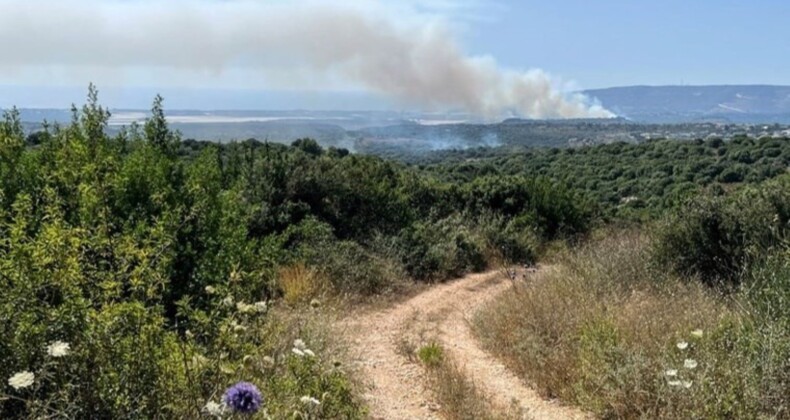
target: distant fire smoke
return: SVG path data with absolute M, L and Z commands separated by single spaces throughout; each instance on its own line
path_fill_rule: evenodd
M 394 14 L 378 2 L 331 2 L 301 1 L 277 2 L 186 0 L 159 2 L 147 0 L 108 1 L 32 0 L 22 1 L 0 0 L 0 37 L 9 48 L 0 59 L 0 73 L 31 68 L 99 69 L 103 72 L 132 68 L 141 71 L 160 69 L 221 73 L 230 68 L 255 69 L 273 88 L 292 77 L 291 86 L 301 80 L 326 80 L 356 86 L 385 95 L 397 101 L 430 109 L 459 108 L 486 118 L 514 116 L 538 118 L 610 117 L 614 115 L 579 94 L 569 95 L 558 91 L 552 78 L 540 70 L 520 72 L 501 69 L 491 57 L 475 57 L 464 54 L 445 25 L 429 19 L 423 19 L 415 12 Z M 84 84 L 92 74 L 84 74 Z

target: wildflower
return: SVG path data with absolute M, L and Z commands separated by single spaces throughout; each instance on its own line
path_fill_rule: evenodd
M 293 343 L 294 348 L 296 348 L 302 350 L 306 349 L 307 348 L 306 345 L 303 340 L 299 339 L 295 339 Z
M 247 414 L 252 414 L 258 411 L 263 403 L 263 399 L 262 395 L 256 386 L 248 382 L 240 382 L 227 389 L 223 397 L 223 402 L 232 409 L 237 412 Z
M 678 369 L 669 369 L 665 371 L 665 375 L 669 377 L 673 377 L 677 376 L 678 371 L 676 370 Z
M 68 355 L 70 351 L 70 344 L 59 340 L 54 342 L 47 346 L 47 354 L 52 357 L 56 358 L 61 357 Z
M 220 417 L 224 415 L 225 409 L 225 405 L 217 403 L 213 401 L 208 401 L 204 407 L 204 411 L 211 416 Z
M 32 372 L 27 371 L 23 371 L 13 375 L 8 381 L 8 384 L 12 387 L 17 390 L 26 388 L 31 386 L 34 382 L 35 376 Z
M 685 359 L 684 363 L 684 367 L 688 369 L 694 369 L 698 366 L 698 362 L 696 360 L 692 359 Z
M 234 301 L 233 297 L 229 295 L 230 296 L 228 296 L 222 300 L 222 304 L 229 307 L 234 305 Z
M 677 346 L 677 348 L 681 350 L 685 350 L 688 346 L 688 343 L 684 341 L 680 341 L 682 342 L 678 342 L 676 346 Z
M 306 356 L 312 357 L 315 357 L 315 353 L 311 350 L 310 349 L 307 349 L 303 350 L 303 352 Z
M 205 292 L 209 295 L 213 295 L 215 292 L 216 294 L 216 290 L 212 285 L 211 287 L 210 285 L 205 287 Z
M 238 312 L 243 313 L 249 313 L 256 312 L 257 310 L 255 306 L 250 304 L 245 303 L 240 301 L 236 303 L 236 307 Z
M 703 330 L 701 329 L 696 329 L 690 332 L 691 336 L 695 337 L 696 338 L 701 338 L 703 335 Z
M 667 382 L 668 384 L 669 385 L 675 387 L 680 386 L 682 385 L 681 381 L 677 380 L 671 380 Z
M 265 312 L 267 309 L 267 303 L 264 301 L 260 301 L 253 304 L 254 307 L 257 312 Z
M 317 406 L 321 404 L 319 400 L 313 397 L 309 396 L 301 396 L 300 401 L 304 404 L 313 407 Z
M 301 350 L 295 347 L 292 349 L 292 353 L 296 355 L 296 356 L 303 357 L 305 356 L 305 353 Z
M 693 381 L 682 381 L 682 386 L 687 389 L 688 389 L 693 385 Z

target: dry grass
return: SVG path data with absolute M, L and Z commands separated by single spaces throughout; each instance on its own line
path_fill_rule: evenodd
M 557 397 L 607 418 L 749 417 L 758 412 L 759 368 L 749 352 L 734 351 L 747 339 L 745 315 L 737 311 L 714 292 L 695 282 L 683 282 L 651 267 L 648 239 L 639 233 L 618 233 L 574 251 L 564 251 L 554 258 L 557 264 L 503 297 L 475 320 L 475 330 L 490 350 L 503 359 L 506 364 L 548 397 Z M 679 368 L 682 378 L 694 383 L 690 388 L 670 386 L 664 371 Z M 683 370 L 683 358 L 699 360 L 700 368 Z M 691 344 L 687 350 L 679 350 L 675 344 L 686 340 Z M 703 338 L 690 337 L 690 332 L 697 329 L 705 331 Z
M 329 283 L 326 278 L 315 270 L 308 267 L 302 263 L 280 268 L 278 272 L 278 286 L 282 292 L 284 301 L 290 305 L 296 305 L 308 302 L 312 299 L 328 291 L 329 287 Z
M 424 314 L 416 311 L 401 325 L 396 344 L 396 350 L 399 354 L 408 358 L 410 362 L 422 364 L 425 369 L 428 386 L 438 404 L 437 408 L 444 418 L 451 420 L 477 420 L 512 419 L 521 418 L 516 413 L 520 413 L 517 408 L 510 409 L 508 413 L 498 413 L 491 404 L 491 399 L 475 385 L 436 339 L 435 318 L 442 318 L 439 314 Z
M 431 388 L 440 405 L 439 410 L 445 418 L 452 420 L 472 420 L 503 419 L 510 418 L 498 415 L 490 403 L 490 398 L 481 391 L 452 359 L 443 353 L 439 353 L 443 355 L 426 365 Z

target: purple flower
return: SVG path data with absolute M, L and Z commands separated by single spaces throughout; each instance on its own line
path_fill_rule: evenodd
M 261 393 L 256 386 L 248 382 L 240 382 L 227 389 L 223 397 L 225 404 L 236 412 L 247 414 L 253 414 L 259 410 L 263 402 L 263 398 Z

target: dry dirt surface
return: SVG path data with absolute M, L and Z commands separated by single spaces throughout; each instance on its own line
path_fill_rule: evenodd
M 340 326 L 350 343 L 350 355 L 368 390 L 365 396 L 373 419 L 439 419 L 438 405 L 427 388 L 422 366 L 408 357 L 408 349 L 404 343 L 404 335 L 426 335 L 439 342 L 475 384 L 498 410 L 510 413 L 517 412 L 526 419 L 578 419 L 590 417 L 581 412 L 544 399 L 526 385 L 495 358 L 484 351 L 470 329 L 471 316 L 500 293 L 507 293 L 512 286 L 511 280 L 496 270 L 486 273 L 469 275 L 457 280 L 437 285 L 407 300 L 385 308 L 356 313 L 340 322 Z M 530 275 L 542 275 L 540 270 Z

